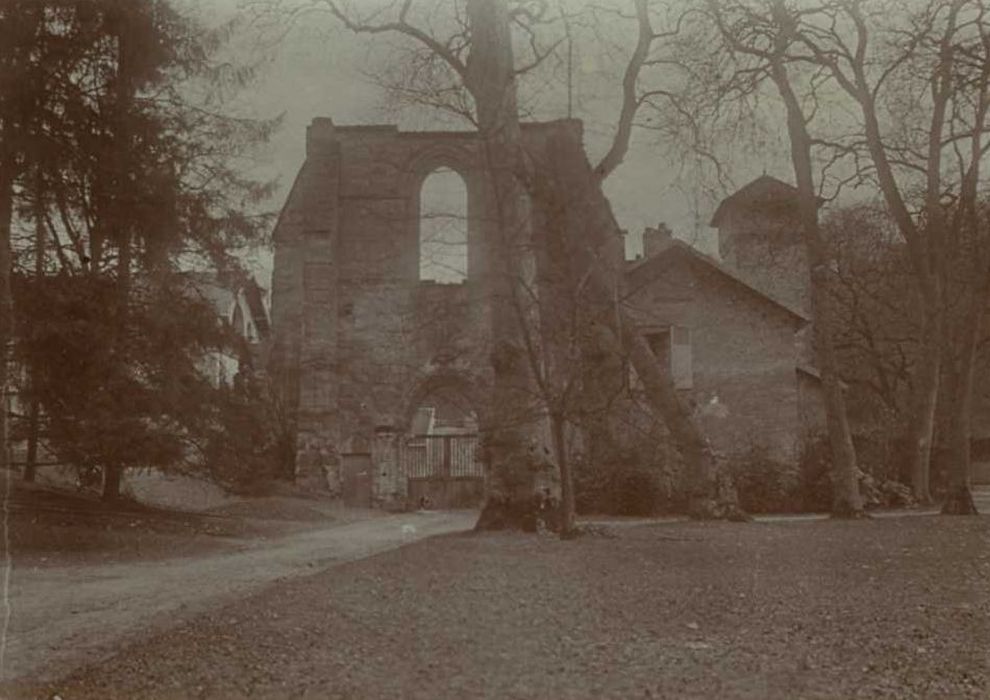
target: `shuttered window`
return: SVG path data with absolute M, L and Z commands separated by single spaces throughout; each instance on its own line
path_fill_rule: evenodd
M 671 379 L 675 389 L 693 389 L 693 375 L 691 333 L 689 328 L 677 326 L 673 326 L 666 329 L 644 333 L 644 338 L 661 366 Z M 630 366 L 630 385 L 633 390 L 642 391 L 643 384 Z
M 692 349 L 691 342 L 691 333 L 689 328 L 674 326 L 671 330 L 670 363 L 670 369 L 675 389 L 693 389 Z

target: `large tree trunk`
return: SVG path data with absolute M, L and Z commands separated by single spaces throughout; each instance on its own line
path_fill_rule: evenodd
M 833 301 L 828 290 L 830 275 L 829 258 L 818 220 L 818 198 L 812 173 L 811 142 L 801 104 L 792 89 L 784 62 L 782 48 L 777 48 L 770 60 L 771 76 L 785 104 L 792 163 L 797 184 L 799 214 L 811 271 L 811 304 L 816 361 L 822 378 L 827 426 L 833 466 L 833 517 L 857 517 L 863 513 L 858 481 L 859 474 L 833 343 L 836 325 Z
M 575 498 L 573 476 L 567 453 L 566 434 L 566 423 L 563 416 L 555 412 L 550 415 L 551 429 L 556 459 L 561 481 L 561 496 L 558 523 L 560 533 L 563 537 L 572 534 L 575 529 Z
M 27 429 L 27 444 L 25 462 L 23 473 L 23 481 L 30 483 L 35 481 L 37 465 L 39 437 L 40 429 L 40 404 L 36 399 L 32 398 L 30 402 L 29 409 Z
M 958 349 L 959 354 L 954 374 L 954 390 L 950 416 L 949 437 L 949 479 L 942 513 L 949 515 L 973 515 L 978 514 L 971 490 L 971 418 L 973 402 L 974 372 L 985 304 L 984 284 L 980 283 L 978 291 L 973 293 L 974 301 L 972 312 L 961 320 L 964 325 Z
M 131 235 L 125 230 L 120 233 L 117 268 L 116 295 L 114 314 L 114 336 L 110 339 L 113 344 L 112 363 L 126 362 L 126 347 L 127 327 L 129 320 L 129 308 L 132 286 L 132 269 L 133 247 Z M 123 465 L 103 465 L 103 480 L 102 499 L 107 500 L 119 499 L 123 471 Z
M 845 407 L 845 401 L 832 342 L 834 325 L 833 309 L 825 291 L 828 282 L 826 269 L 817 275 L 813 274 L 812 295 L 813 330 L 816 349 L 815 355 L 822 380 L 828 436 L 833 465 L 832 470 L 833 494 L 832 513 L 834 517 L 859 517 L 864 513 L 859 488 L 859 471 Z
M 526 345 L 538 342 L 538 312 L 532 295 L 534 270 L 529 203 L 519 176 L 525 169 L 516 99 L 516 88 L 508 11 L 504 0 L 469 0 L 467 10 L 472 44 L 464 81 L 475 102 L 488 182 L 484 226 L 487 266 L 485 276 L 491 313 L 493 394 L 483 441 L 490 474 L 486 503 L 476 527 L 480 529 L 527 527 L 531 519 L 538 476 L 551 468 L 544 412 L 538 404 Z
M 123 468 L 118 465 L 108 465 L 103 467 L 102 499 L 106 501 L 113 501 L 120 498 L 120 492 L 123 473 Z
M 14 174 L 12 166 L 0 160 L 0 471 L 6 472 L 10 467 L 10 448 L 8 443 L 9 421 L 9 366 L 8 349 L 13 339 L 13 312 L 11 290 L 11 270 L 12 266 L 11 229 L 13 210 L 13 198 Z
M 942 365 L 942 346 L 940 314 L 931 301 L 926 301 L 925 320 L 923 330 L 922 355 L 919 366 L 914 378 L 908 439 L 909 474 L 914 497 L 921 505 L 932 502 L 930 488 L 930 467 Z
M 126 10 L 120 9 L 118 14 L 111 14 L 110 18 L 117 41 L 117 71 L 115 89 L 116 102 L 112 107 L 111 121 L 112 127 L 111 163 L 101 174 L 105 198 L 97 213 L 100 220 L 93 230 L 108 232 L 107 242 L 115 244 L 118 254 L 116 267 L 115 306 L 113 310 L 113 335 L 110 339 L 112 350 L 111 361 L 118 364 L 127 362 L 127 331 L 132 288 L 132 271 L 134 240 L 127 207 L 132 205 L 131 185 L 126 166 L 131 146 L 130 123 L 136 88 L 132 63 L 132 40 L 129 35 L 130 27 Z M 103 465 L 103 480 L 102 499 L 114 500 L 120 497 L 120 488 L 125 464 Z
M 32 390 L 28 411 L 27 444 L 25 463 L 23 473 L 23 480 L 27 482 L 33 482 L 35 478 L 40 427 L 40 403 Z M 45 271 L 47 236 L 44 219 L 44 207 L 42 199 L 42 180 L 38 177 L 35 210 L 35 271 L 34 282 L 38 285 L 42 284 Z M 32 385 L 34 380 L 32 375 Z

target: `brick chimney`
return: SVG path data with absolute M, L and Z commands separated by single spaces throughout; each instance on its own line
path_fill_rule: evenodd
M 325 153 L 336 138 L 335 131 L 335 126 L 331 118 L 325 117 L 315 117 L 307 128 L 306 135 L 306 156 L 314 156 L 321 151 Z
M 670 245 L 673 239 L 672 232 L 666 224 L 662 222 L 655 228 L 647 227 L 643 233 L 643 250 L 645 258 L 652 257 L 666 248 Z

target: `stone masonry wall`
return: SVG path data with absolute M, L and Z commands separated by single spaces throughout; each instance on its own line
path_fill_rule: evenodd
M 338 452 L 351 444 L 406 430 L 415 403 L 423 399 L 424 387 L 455 386 L 476 400 L 478 411 L 490 380 L 485 245 L 482 235 L 486 187 L 480 145 L 475 134 L 454 132 L 401 132 L 394 126 L 337 127 L 328 119 L 315 119 L 307 133 L 307 155 L 275 229 L 275 263 L 272 286 L 274 344 L 271 369 L 297 427 L 297 477 L 334 494 L 337 487 Z M 424 179 L 439 167 L 454 169 L 465 181 L 468 197 L 468 278 L 464 283 L 447 285 L 419 281 L 419 194 Z M 523 126 L 524 140 L 538 151 L 544 130 L 576 122 Z M 387 475 L 380 480 L 393 492 L 400 492 Z
M 795 360 L 794 334 L 800 322 L 795 317 L 714 271 L 684 259 L 670 264 L 650 283 L 638 290 L 631 302 L 637 324 L 646 330 L 674 325 L 689 328 L 691 333 L 693 389 L 685 390 L 706 436 L 717 450 L 727 455 L 738 455 L 757 443 L 767 446 L 777 458 L 791 459 L 801 433 Z
M 720 253 L 723 263 L 735 271 L 750 284 L 769 296 L 806 313 L 810 311 L 810 282 L 806 250 L 798 222 L 789 217 L 772 217 L 758 211 L 736 208 L 727 213 L 719 228 Z

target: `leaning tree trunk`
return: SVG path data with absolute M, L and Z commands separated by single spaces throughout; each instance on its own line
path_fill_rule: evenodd
M 530 210 L 520 177 L 525 168 L 516 100 L 516 88 L 508 10 L 504 0 L 468 0 L 467 11 L 471 32 L 471 47 L 464 81 L 475 102 L 487 177 L 484 225 L 487 267 L 485 274 L 491 316 L 493 393 L 482 442 L 491 475 L 485 505 L 477 524 L 477 529 L 528 528 L 535 523 L 533 511 L 537 474 L 551 467 L 544 413 L 538 406 L 526 350 L 525 333 L 533 343 L 537 338 L 538 311 L 530 293 L 533 271 Z
M 558 129 L 550 138 L 549 154 L 540 177 L 536 179 L 541 203 L 556 214 L 547 218 L 549 224 L 561 227 L 569 244 L 568 254 L 581 271 L 583 294 L 588 310 L 607 331 L 610 338 L 602 338 L 603 345 L 610 346 L 627 357 L 643 384 L 647 402 L 667 427 L 684 463 L 687 476 L 691 516 L 701 518 L 724 517 L 743 518 L 733 491 L 719 475 L 719 465 L 693 416 L 678 396 L 671 379 L 661 367 L 645 339 L 615 298 L 615 291 L 622 289 L 624 258 L 618 231 L 607 200 L 586 159 L 578 130 Z
M 715 458 L 703 434 L 678 396 L 670 376 L 662 370 L 647 342 L 627 318 L 617 319 L 621 325 L 614 329 L 628 358 L 644 387 L 647 400 L 655 412 L 661 416 L 672 437 L 687 468 L 688 480 L 689 514 L 697 518 L 705 519 L 721 515 L 722 504 L 717 503 L 717 466 Z

